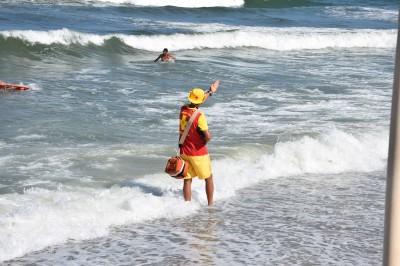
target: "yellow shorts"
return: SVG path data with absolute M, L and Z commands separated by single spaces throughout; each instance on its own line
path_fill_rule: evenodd
M 206 179 L 211 176 L 212 172 L 211 167 L 211 161 L 210 156 L 209 154 L 201 156 L 191 156 L 180 154 L 180 157 L 189 163 L 188 171 L 187 176 L 183 179 L 189 179 L 193 178 L 197 176 L 200 179 Z

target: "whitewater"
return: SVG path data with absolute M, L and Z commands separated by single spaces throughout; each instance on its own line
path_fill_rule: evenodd
M 282 51 L 293 50 L 339 48 L 394 48 L 396 44 L 396 30 L 352 30 L 309 28 L 292 28 L 288 29 L 270 28 L 251 28 L 247 27 L 241 28 L 232 27 L 227 29 L 218 25 L 199 25 L 190 24 L 183 27 L 195 27 L 199 33 L 148 36 L 144 35 L 134 36 L 116 34 L 100 35 L 83 33 L 70 30 L 66 28 L 44 32 L 28 30 L 26 31 L 8 31 L 0 32 L 4 39 L 12 38 L 20 40 L 30 45 L 41 44 L 47 45 L 56 44 L 69 45 L 74 44 L 85 45 L 94 44 L 100 46 L 112 38 L 117 38 L 123 43 L 133 48 L 148 51 L 152 51 L 157 52 L 162 45 L 169 47 L 175 51 L 183 50 L 212 48 L 216 49 L 227 48 L 252 47 Z

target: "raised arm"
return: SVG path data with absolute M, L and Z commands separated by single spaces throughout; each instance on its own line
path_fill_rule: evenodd
M 212 94 L 216 92 L 219 86 L 219 80 L 216 80 L 210 87 L 210 89 L 206 92 L 205 96 L 205 100 L 204 100 L 205 102 L 208 98 L 208 97 L 212 96 Z

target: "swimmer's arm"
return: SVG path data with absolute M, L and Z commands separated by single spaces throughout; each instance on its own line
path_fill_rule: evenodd
M 163 55 L 159 55 L 154 61 L 155 62 L 157 62 L 162 56 Z

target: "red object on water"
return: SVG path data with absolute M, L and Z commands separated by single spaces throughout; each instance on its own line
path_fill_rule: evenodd
M 5 83 L 1 81 L 0 82 L 0 89 L 15 90 L 28 90 L 29 88 L 29 87 L 21 85 Z

